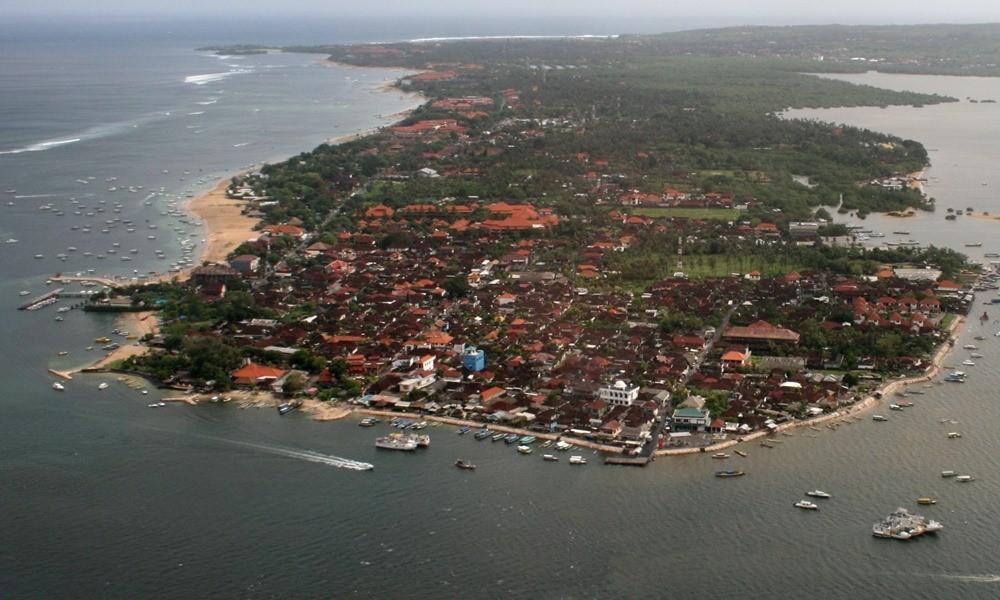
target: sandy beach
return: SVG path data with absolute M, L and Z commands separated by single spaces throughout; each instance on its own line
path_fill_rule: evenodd
M 123 313 L 116 321 L 116 328 L 129 332 L 126 343 L 116 349 L 106 353 L 103 357 L 91 364 L 69 372 L 69 375 L 84 371 L 101 370 L 116 362 L 147 353 L 151 349 L 138 341 L 148 334 L 155 334 L 159 332 L 159 323 L 155 312 L 150 311 Z
M 200 258 L 200 262 L 225 263 L 227 255 L 244 242 L 257 238 L 255 230 L 259 220 L 242 214 L 247 202 L 228 198 L 225 192 L 233 177 L 227 177 L 219 182 L 209 191 L 193 199 L 185 207 L 203 222 L 206 242 Z

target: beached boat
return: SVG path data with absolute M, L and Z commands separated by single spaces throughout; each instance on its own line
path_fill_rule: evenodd
M 744 471 L 740 470 L 722 470 L 714 472 L 715 477 L 722 478 L 726 478 L 737 477 L 745 475 Z
M 583 465 L 587 464 L 587 460 L 581 456 L 577 455 L 572 455 L 569 460 L 569 464 L 574 465 Z
M 810 510 L 818 510 L 819 506 L 813 503 L 806 500 L 800 500 L 793 505 L 801 509 Z
M 284 415 L 299 408 L 302 404 L 302 399 L 296 399 L 283 403 L 279 404 L 277 408 L 279 415 Z
M 455 466 L 460 469 L 467 470 L 476 470 L 476 465 L 470 463 L 462 459 L 458 459 L 455 463 Z
M 821 490 L 812 490 L 814 491 L 805 492 L 807 496 L 818 498 L 828 499 L 832 497 L 830 494 Z

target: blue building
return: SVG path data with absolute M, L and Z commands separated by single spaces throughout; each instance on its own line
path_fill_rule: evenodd
M 466 348 L 463 354 L 462 360 L 464 368 L 469 371 L 474 372 L 482 371 L 485 367 L 485 355 L 483 350 L 477 349 L 474 345 Z

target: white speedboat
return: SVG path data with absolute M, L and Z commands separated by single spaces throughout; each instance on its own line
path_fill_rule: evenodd
M 527 454 L 531 454 L 532 451 L 531 447 L 524 445 L 520 445 L 516 448 L 519 453 L 527 455 Z
M 575 455 L 570 457 L 569 464 L 574 465 L 582 465 L 587 464 L 587 460 L 581 456 Z
M 57 382 L 53 382 L 52 387 L 54 390 L 59 391 L 63 391 L 65 388 L 61 383 Z
M 975 366 L 976 363 L 974 361 L 967 359 L 968 360 L 964 360 L 962 363 L 963 366 Z
M 800 500 L 793 505 L 797 507 L 806 510 L 818 510 L 819 506 L 813 503 L 806 500 Z
M 99 390 L 104 390 L 108 388 L 109 386 L 110 385 L 106 382 L 102 382 L 97 386 Z
M 959 432 L 949 432 L 947 435 L 948 439 L 957 439 L 962 437 L 962 434 Z
M 811 497 L 827 499 L 831 498 L 830 494 L 821 490 L 815 490 L 807 492 L 806 491 L 806 495 Z
M 956 481 L 961 482 L 969 482 L 974 481 L 974 477 L 970 475 L 960 475 L 956 477 Z

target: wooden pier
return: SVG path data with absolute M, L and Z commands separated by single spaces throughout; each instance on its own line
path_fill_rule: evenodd
M 605 464 L 610 465 L 635 466 L 645 466 L 650 462 L 650 458 L 639 456 L 635 457 L 619 456 L 609 456 L 605 458 Z

